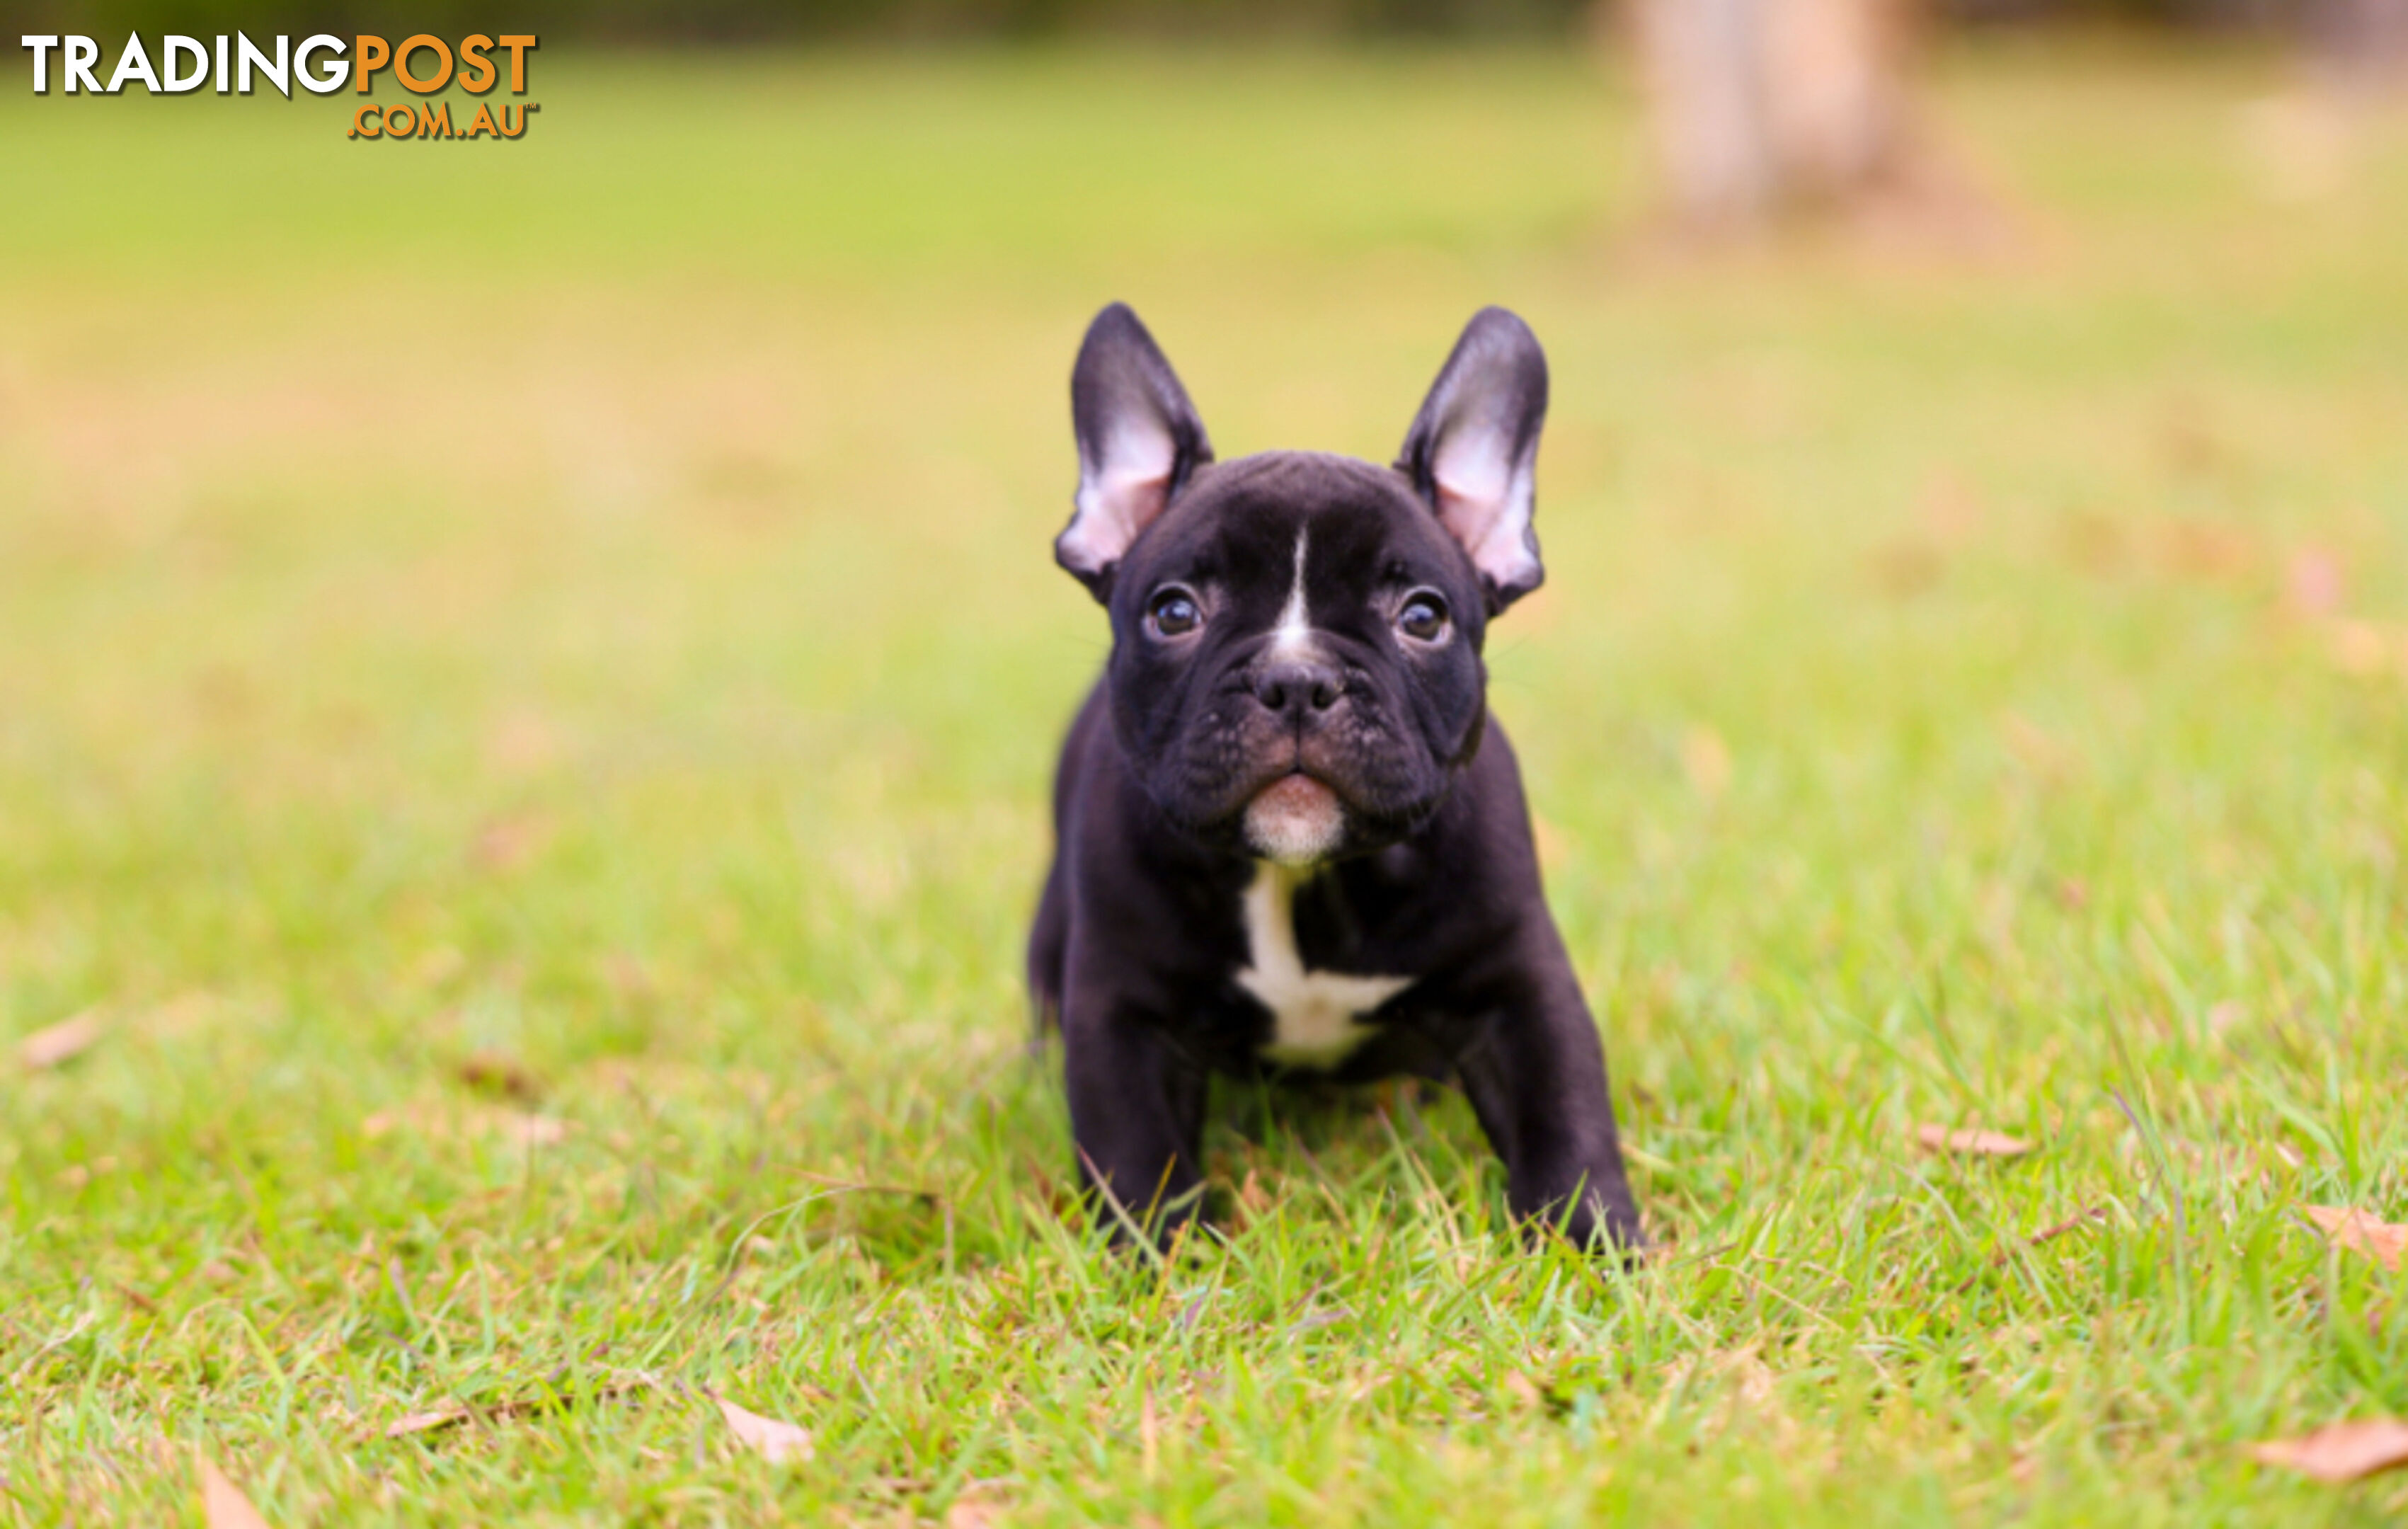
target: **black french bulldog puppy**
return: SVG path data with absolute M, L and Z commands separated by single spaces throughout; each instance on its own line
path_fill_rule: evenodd
M 1542 579 L 1532 525 L 1534 462 L 1548 393 L 1543 351 L 1520 318 L 1493 307 L 1472 318 L 1423 405 L 1393 468 L 1329 454 L 1277 450 L 1218 464 L 1188 395 L 1133 310 L 1116 303 L 1092 322 L 1071 378 L 1082 481 L 1055 558 L 1109 608 L 1113 644 L 1105 674 L 1070 726 L 1055 785 L 1056 852 L 1027 952 L 1033 997 L 1064 1034 L 1068 1104 L 1082 1175 L 1105 1222 L 1167 1239 L 1198 1210 L 1207 1075 L 1315 1072 L 1347 1082 L 1407 1073 L 1458 1082 L 1507 1169 L 1510 1207 L 1519 1218 L 1560 1226 L 1576 1242 L 1635 1252 L 1644 1242 L 1621 1157 L 1598 1036 L 1544 900 L 1518 767 L 1484 701 L 1485 624 Z

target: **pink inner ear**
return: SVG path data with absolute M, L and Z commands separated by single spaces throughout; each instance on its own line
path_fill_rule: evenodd
M 1500 589 L 1513 589 L 1529 583 L 1538 571 L 1538 562 L 1527 547 L 1526 533 L 1532 512 L 1533 486 L 1526 473 L 1518 473 L 1498 445 L 1501 436 L 1475 425 L 1442 446 L 1433 467 L 1440 521 L 1467 550 L 1475 567 Z
M 1140 533 L 1165 507 L 1177 449 L 1168 430 L 1123 423 L 1104 444 L 1103 461 L 1089 468 L 1077 492 L 1073 522 L 1056 540 L 1057 554 L 1068 566 L 1092 575 L 1119 561 Z
M 1091 488 L 1083 486 L 1078 496 L 1078 511 L 1071 524 L 1056 541 L 1061 557 L 1082 572 L 1095 573 L 1118 561 L 1147 524 L 1161 512 L 1168 484 L 1168 473 L 1147 475 L 1132 472 L 1104 473 Z

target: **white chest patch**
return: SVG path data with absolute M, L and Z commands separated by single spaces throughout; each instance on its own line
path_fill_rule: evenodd
M 1294 928 L 1294 893 L 1311 872 L 1262 862 L 1243 896 L 1243 910 L 1252 964 L 1238 974 L 1238 981 L 1272 1013 L 1273 1037 L 1261 1050 L 1266 1058 L 1285 1066 L 1326 1068 L 1336 1065 L 1370 1036 L 1370 1030 L 1355 1023 L 1357 1017 L 1375 1008 L 1412 984 L 1412 978 L 1363 976 L 1308 971 L 1303 965 Z

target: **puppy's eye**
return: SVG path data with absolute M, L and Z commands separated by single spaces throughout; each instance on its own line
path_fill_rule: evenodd
M 1201 625 L 1202 618 L 1200 605 L 1193 593 L 1181 586 L 1170 586 L 1157 593 L 1148 606 L 1148 617 L 1155 634 L 1162 636 L 1176 636 L 1192 631 Z
M 1408 597 L 1398 613 L 1396 622 L 1397 629 L 1406 636 L 1419 642 L 1433 643 L 1442 638 L 1448 630 L 1449 616 L 1445 601 L 1433 591 L 1417 591 Z

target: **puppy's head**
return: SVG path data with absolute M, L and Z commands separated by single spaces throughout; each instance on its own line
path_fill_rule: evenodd
M 1484 713 L 1482 648 L 1486 621 L 1541 580 L 1532 522 L 1534 460 L 1548 392 L 1544 356 L 1526 326 L 1509 311 L 1485 308 L 1467 327 L 1415 418 L 1393 468 L 1320 453 L 1278 451 L 1216 465 L 1206 433 L 1177 377 L 1132 310 L 1114 304 L 1094 320 L 1073 372 L 1073 406 L 1082 472 L 1074 516 L 1056 542 L 1056 558 L 1110 609 L 1114 643 L 1107 679 L 1115 736 L 1145 791 L 1175 826 L 1209 843 L 1291 865 L 1365 853 L 1398 840 L 1427 820 L 1478 748 Z

